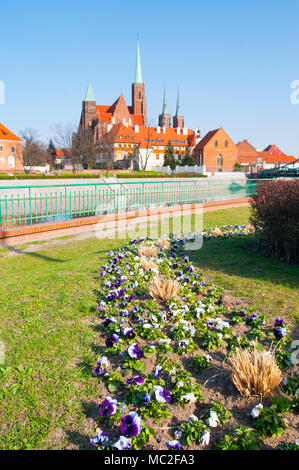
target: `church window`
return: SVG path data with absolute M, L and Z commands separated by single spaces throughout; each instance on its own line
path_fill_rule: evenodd
M 218 140 L 215 140 L 215 147 L 218 147 Z
M 217 158 L 217 165 L 218 167 L 222 167 L 223 165 L 223 159 L 222 155 L 219 155 Z
M 225 147 L 228 147 L 228 142 L 229 141 L 225 140 Z

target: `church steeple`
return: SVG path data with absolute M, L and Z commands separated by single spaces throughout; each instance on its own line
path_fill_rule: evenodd
M 166 87 L 164 86 L 163 105 L 162 112 L 163 113 L 159 115 L 159 126 L 164 127 L 171 127 L 171 118 L 170 114 L 167 113 L 166 93 Z
M 179 92 L 179 88 L 177 91 L 177 99 L 176 112 L 176 116 L 179 116 L 180 114 L 180 103 Z
M 135 75 L 135 79 L 134 83 L 137 84 L 143 84 L 142 77 L 141 63 L 140 54 L 139 41 L 139 37 L 137 34 L 137 47 L 136 60 Z
M 142 115 L 143 119 L 143 125 L 146 126 L 147 120 L 146 98 L 145 97 L 145 87 L 142 78 L 141 64 L 140 55 L 139 38 L 137 35 L 137 51 L 136 56 L 135 79 L 132 85 L 132 108 L 133 114 Z
M 176 112 L 175 116 L 173 118 L 173 128 L 184 128 L 184 117 L 180 115 L 180 103 L 179 88 L 177 91 L 177 97 Z
M 89 81 L 84 101 L 87 102 L 91 102 L 96 101 L 95 98 L 91 83 Z

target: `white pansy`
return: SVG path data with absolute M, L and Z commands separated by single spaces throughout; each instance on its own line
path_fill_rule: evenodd
M 184 385 L 185 384 L 181 381 L 177 382 L 176 386 L 179 388 L 183 387 Z
M 189 423 L 191 421 L 198 421 L 198 419 L 195 415 L 191 415 L 188 419 Z
M 260 415 L 262 408 L 263 410 L 263 405 L 260 403 L 254 407 L 251 412 L 251 416 L 254 418 L 256 418 Z
M 193 393 L 189 393 L 183 396 L 183 398 L 187 400 L 189 403 L 193 403 L 197 401 L 197 399 Z
M 202 446 L 207 446 L 209 444 L 210 438 L 210 433 L 209 431 L 205 431 L 202 435 L 200 439 L 200 441 Z
M 210 411 L 210 415 L 208 419 L 207 418 L 207 423 L 209 427 L 213 427 L 211 428 L 217 427 L 218 423 L 219 423 L 219 419 L 217 413 L 214 411 Z

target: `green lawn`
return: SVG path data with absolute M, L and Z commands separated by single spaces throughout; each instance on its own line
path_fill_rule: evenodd
M 117 242 L 93 239 L 80 241 L 70 238 L 68 244 L 45 247 L 40 251 L 7 258 L 0 258 L 1 289 L 0 294 L 0 338 L 6 347 L 6 358 L 4 367 L 0 367 L 0 449 L 25 449 L 86 447 L 93 424 L 92 417 L 96 411 L 95 405 L 98 401 L 98 382 L 92 378 L 91 373 L 98 338 L 96 305 L 97 271 L 104 259 L 105 251 L 117 246 Z M 207 275 L 233 294 L 248 298 L 248 302 L 261 311 L 274 315 L 295 314 L 295 304 L 298 299 L 298 269 L 245 251 L 247 240 L 207 241 L 199 252 L 191 252 L 191 256 Z M 227 223 L 246 223 L 248 218 L 248 208 L 243 207 L 204 214 L 204 226 L 220 225 Z

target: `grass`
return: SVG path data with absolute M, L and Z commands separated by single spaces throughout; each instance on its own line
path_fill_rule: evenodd
M 298 320 L 299 310 L 299 277 L 298 266 L 286 264 L 276 260 L 253 253 L 248 250 L 250 243 L 246 237 L 234 239 L 205 241 L 202 249 L 189 253 L 196 265 L 203 269 L 207 277 L 233 296 L 245 298 L 249 305 L 260 312 L 274 316 L 282 315 L 291 317 Z M 204 227 L 216 225 L 220 226 L 226 223 L 237 224 L 248 222 L 249 208 L 245 207 L 211 212 L 204 216 Z
M 0 266 L 1 285 L 0 296 L 0 338 L 6 349 L 5 366 L 0 368 L 0 449 L 55 449 L 87 447 L 93 424 L 92 417 L 99 399 L 98 382 L 91 377 L 91 369 L 94 364 L 96 346 L 98 341 L 98 321 L 96 309 L 97 269 L 104 262 L 105 252 L 123 243 L 97 239 L 79 240 L 70 238 L 68 244 L 46 246 L 40 251 L 1 259 Z M 268 314 L 295 315 L 295 305 L 298 300 L 298 274 L 296 268 L 246 251 L 246 239 L 207 241 L 199 252 L 190 252 L 196 264 L 203 268 L 207 275 L 235 295 L 246 297 L 255 308 Z M 204 226 L 243 223 L 248 221 L 248 207 L 209 212 L 204 215 Z

